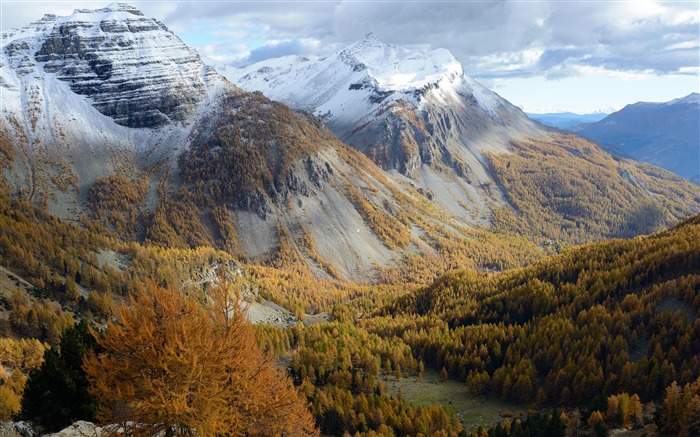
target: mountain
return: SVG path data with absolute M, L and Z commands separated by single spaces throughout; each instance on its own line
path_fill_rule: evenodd
M 318 121 L 265 98 L 242 91 L 215 72 L 163 24 L 126 4 L 116 3 L 100 9 L 79 9 L 68 17 L 47 16 L 27 26 L 4 34 L 0 73 L 3 106 L 0 118 L 4 184 L 10 193 L 38 204 L 64 220 L 91 220 L 109 227 L 122 236 L 175 247 L 215 245 L 251 258 L 270 258 L 286 244 L 296 248 L 302 238 L 305 243 L 304 260 L 322 275 L 327 274 L 315 259 L 321 260 L 342 275 L 364 277 L 376 264 L 392 264 L 395 248 L 405 247 L 412 238 L 410 228 L 396 217 L 411 212 L 424 196 L 402 183 L 391 181 L 366 158 L 341 143 Z
M 126 4 L 116 3 L 100 9 L 80 9 L 66 17 L 49 16 L 3 35 L 0 76 L 3 107 L 0 113 L 0 187 L 10 195 L 38 205 L 57 217 L 130 240 L 177 248 L 213 246 L 245 259 L 287 269 L 304 269 L 321 278 L 375 279 L 378 270 L 401 266 L 406 259 L 423 272 L 422 282 L 460 262 L 478 268 L 512 268 L 542 256 L 541 239 L 553 239 L 571 244 L 653 231 L 700 209 L 699 188 L 674 180 L 662 171 L 626 160 L 615 160 L 595 146 L 542 128 L 512 105 L 468 77 L 447 50 L 423 51 L 382 44 L 373 34 L 322 61 L 274 60 L 277 89 L 295 90 L 309 98 L 309 106 L 292 109 L 257 92 L 243 91 L 216 72 L 164 25 Z M 342 143 L 332 130 L 375 160 Z M 261 77 L 268 70 L 257 68 L 247 78 Z M 321 111 L 326 122 L 302 109 Z
M 562 129 L 570 129 L 583 123 L 597 122 L 607 116 L 607 114 L 602 113 L 580 114 L 568 112 L 560 112 L 558 113 L 525 113 L 528 117 L 545 125 Z
M 610 151 L 664 168 L 700 185 L 700 96 L 697 92 L 687 96 L 662 103 L 641 102 L 629 105 L 597 122 L 579 126 L 573 130 L 575 133 L 595 141 Z
M 90 340 L 64 330 L 80 317 L 95 321 L 107 337 L 125 320 L 114 307 L 142 309 L 160 319 L 188 319 L 161 335 L 163 349 L 120 373 L 125 381 L 139 376 L 129 369 L 155 369 L 160 382 L 177 377 L 172 399 L 184 399 L 201 380 L 193 375 L 231 370 L 215 354 L 232 348 L 202 347 L 191 333 L 242 332 L 228 321 L 241 320 L 239 306 L 209 307 L 218 298 L 207 285 L 227 280 L 234 294 L 241 294 L 252 320 L 274 323 L 278 328 L 261 326 L 240 350 L 259 347 L 286 367 L 320 429 L 316 434 L 458 435 L 499 420 L 506 400 L 514 433 L 561 434 L 559 408 L 608 411 L 606 403 L 634 408 L 673 397 L 674 383 L 689 384 L 700 375 L 700 276 L 699 215 L 651 236 L 569 246 L 593 240 L 634 236 L 658 230 L 700 209 L 700 187 L 649 164 L 614 156 L 584 138 L 544 128 L 462 74 L 443 51 L 408 60 L 405 49 L 381 49 L 388 83 L 387 105 L 348 132 L 375 141 L 361 152 L 344 144 L 318 116 L 232 85 L 161 24 L 123 3 L 61 17 L 51 16 L 3 36 L 0 67 L 0 349 L 11 351 L 0 359 L 0 422 L 16 415 L 39 424 L 45 411 L 61 420 L 91 419 L 67 413 L 66 396 L 83 377 L 83 346 L 52 348 L 40 368 L 46 342 L 53 346 Z M 193 409 L 161 404 L 162 397 L 136 394 L 133 405 L 156 404 L 161 412 L 152 426 L 191 432 L 191 421 L 230 402 L 208 405 L 206 395 Z M 697 406 L 697 383 L 658 410 L 661 423 L 675 425 Z M 155 300 L 159 287 L 188 294 L 213 312 Z M 368 42 L 356 46 L 353 74 L 369 78 L 370 51 Z M 424 403 L 439 378 L 448 395 L 443 406 Z M 338 98 L 357 92 L 363 106 L 384 88 L 348 88 Z M 268 424 L 259 413 L 280 410 L 248 406 L 236 412 Z M 109 393 L 95 400 L 75 395 L 72 407 L 109 402 Z M 270 402 L 289 404 L 288 395 L 267 391 Z M 240 361 L 241 367 L 260 370 L 260 357 Z M 201 329 L 195 322 L 211 317 L 222 324 Z M 370 146 L 387 152 L 379 167 Z M 69 433 L 90 430 L 86 423 L 77 423 Z M 115 385 L 90 377 L 92 387 Z M 119 347 L 94 352 L 119 356 Z M 222 433 L 266 433 L 226 428 Z M 27 407 L 40 397 L 38 415 Z M 25 421 L 16 431 L 31 435 Z M 114 376 L 113 365 L 98 374 Z
M 488 212 L 492 205 L 505 205 L 503 193 L 484 188 L 494 182 L 484 153 L 507 153 L 507 144 L 510 139 L 544 135 L 543 131 L 520 110 L 467 75 L 458 61 L 446 49 L 430 50 L 412 49 L 382 42 L 375 34 L 370 34 L 324 59 L 316 60 L 293 56 L 267 60 L 241 69 L 228 68 L 219 70 L 234 83 L 250 91 L 260 91 L 268 97 L 321 117 L 339 138 L 367 155 L 385 170 L 405 176 L 418 186 L 435 193 L 442 205 L 453 213 L 463 216 L 473 215 L 460 204 L 477 204 L 480 210 Z M 489 224 L 487 213 L 473 217 L 473 223 Z
M 48 206 L 50 211 L 66 217 L 84 202 L 89 187 L 97 178 L 119 171 L 133 173 L 135 168 L 146 168 L 168 159 L 184 146 L 197 118 L 230 85 L 213 70 L 202 63 L 199 57 L 162 24 L 126 4 L 112 4 L 105 8 L 92 10 L 80 9 L 67 17 L 49 15 L 20 29 L 5 33 L 0 72 L 3 100 L 2 119 L 6 135 L 13 140 L 16 158 L 8 177 L 13 191 Z
M 671 218 L 659 202 L 663 198 L 682 204 L 688 213 L 696 211 L 700 197 L 697 189 L 649 168 L 642 169 L 631 160 L 617 159 L 573 137 L 554 132 L 527 117 L 523 112 L 467 75 L 459 62 L 446 50 L 421 50 L 384 43 L 371 33 L 326 58 L 315 60 L 294 56 L 266 60 L 241 69 L 217 65 L 219 71 L 242 88 L 255 91 L 322 118 L 336 135 L 371 158 L 384 169 L 430 194 L 432 200 L 455 215 L 467 219 L 473 224 L 490 226 L 516 233 L 558 239 L 577 244 L 599 238 L 630 236 L 640 231 L 635 224 L 643 223 L 648 231 Z
M 601 393 L 636 393 L 644 399 L 655 399 L 663 395 L 665 387 L 675 380 L 681 385 L 695 381 L 700 373 L 700 363 L 696 358 L 700 350 L 700 343 L 690 341 L 698 332 L 700 269 L 700 216 L 696 215 L 670 229 L 647 236 L 628 240 L 614 240 L 577 247 L 544 259 L 526 268 L 491 274 L 464 270 L 450 272 L 428 287 L 402 296 L 394 303 L 374 314 L 386 320 L 373 320 L 367 324 L 373 327 L 389 323 L 404 328 L 383 331 L 389 341 L 397 332 L 428 366 L 445 367 L 453 377 L 466 380 L 471 390 L 527 403 L 538 397 L 554 404 L 585 405 Z M 663 365 L 669 372 L 660 384 L 657 370 Z M 527 384 L 520 384 L 522 375 L 527 375 Z

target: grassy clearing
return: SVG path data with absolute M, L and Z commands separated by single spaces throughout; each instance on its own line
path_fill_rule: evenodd
M 385 383 L 391 393 L 395 396 L 400 389 L 404 398 L 413 404 L 425 406 L 439 404 L 445 405 L 454 411 L 467 431 L 475 430 L 480 426 L 488 426 L 494 424 L 508 416 L 515 416 L 526 413 L 526 408 L 519 405 L 489 399 L 483 396 L 476 396 L 469 393 L 465 383 L 452 380 L 440 381 L 439 373 L 431 369 L 426 369 L 422 381 L 417 381 L 415 377 L 402 378 L 398 382 L 394 376 L 387 376 Z

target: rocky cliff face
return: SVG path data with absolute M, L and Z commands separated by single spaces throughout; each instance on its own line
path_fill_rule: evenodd
M 55 73 L 60 80 L 68 82 L 72 91 L 91 98 L 92 105 L 103 114 L 113 118 L 117 124 L 130 127 L 157 127 L 173 121 L 183 121 L 194 111 L 196 104 L 203 100 L 218 76 L 201 62 L 198 55 L 157 20 L 143 16 L 141 12 L 125 4 L 116 3 L 102 9 L 80 9 L 67 18 L 44 19 L 53 23 L 33 55 L 36 62 L 42 64 L 45 73 Z
M 208 106 L 232 85 L 201 62 L 198 55 L 162 24 L 126 4 L 115 3 L 100 9 L 80 9 L 66 17 L 48 15 L 22 28 L 3 33 L 4 45 L 0 54 L 0 85 L 3 98 L 1 118 L 6 136 L 13 141 L 16 160 L 6 174 L 13 191 L 48 207 L 50 211 L 64 217 L 79 213 L 92 183 L 99 178 L 117 171 L 137 176 L 144 170 L 173 160 L 186 146 L 195 121 L 208 115 Z

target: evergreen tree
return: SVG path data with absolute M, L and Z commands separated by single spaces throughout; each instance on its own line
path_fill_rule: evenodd
M 594 425 L 594 433 L 596 437 L 607 437 L 608 435 L 608 430 L 604 422 L 605 421 L 599 420 L 601 421 L 597 421 Z
M 22 397 L 22 418 L 38 423 L 48 431 L 57 431 L 77 420 L 95 420 L 96 400 L 88 393 L 89 384 L 82 366 L 83 358 L 87 352 L 96 349 L 95 341 L 89 330 L 86 320 L 81 321 L 63 332 L 59 346 L 46 350 L 44 354 L 44 363 L 37 369 L 31 371 Z

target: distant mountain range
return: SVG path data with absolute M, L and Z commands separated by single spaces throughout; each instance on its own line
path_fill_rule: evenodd
M 663 103 L 654 103 L 642 102 L 631 104 L 597 122 L 580 125 L 571 129 L 571 131 L 595 141 L 609 151 L 667 169 L 700 185 L 700 97 L 697 92 L 690 95 Z
M 581 114 L 566 112 L 562 112 L 560 113 L 526 113 L 530 118 L 545 125 L 562 129 L 569 129 L 584 123 L 596 122 L 605 118 L 608 114 L 603 113 Z

